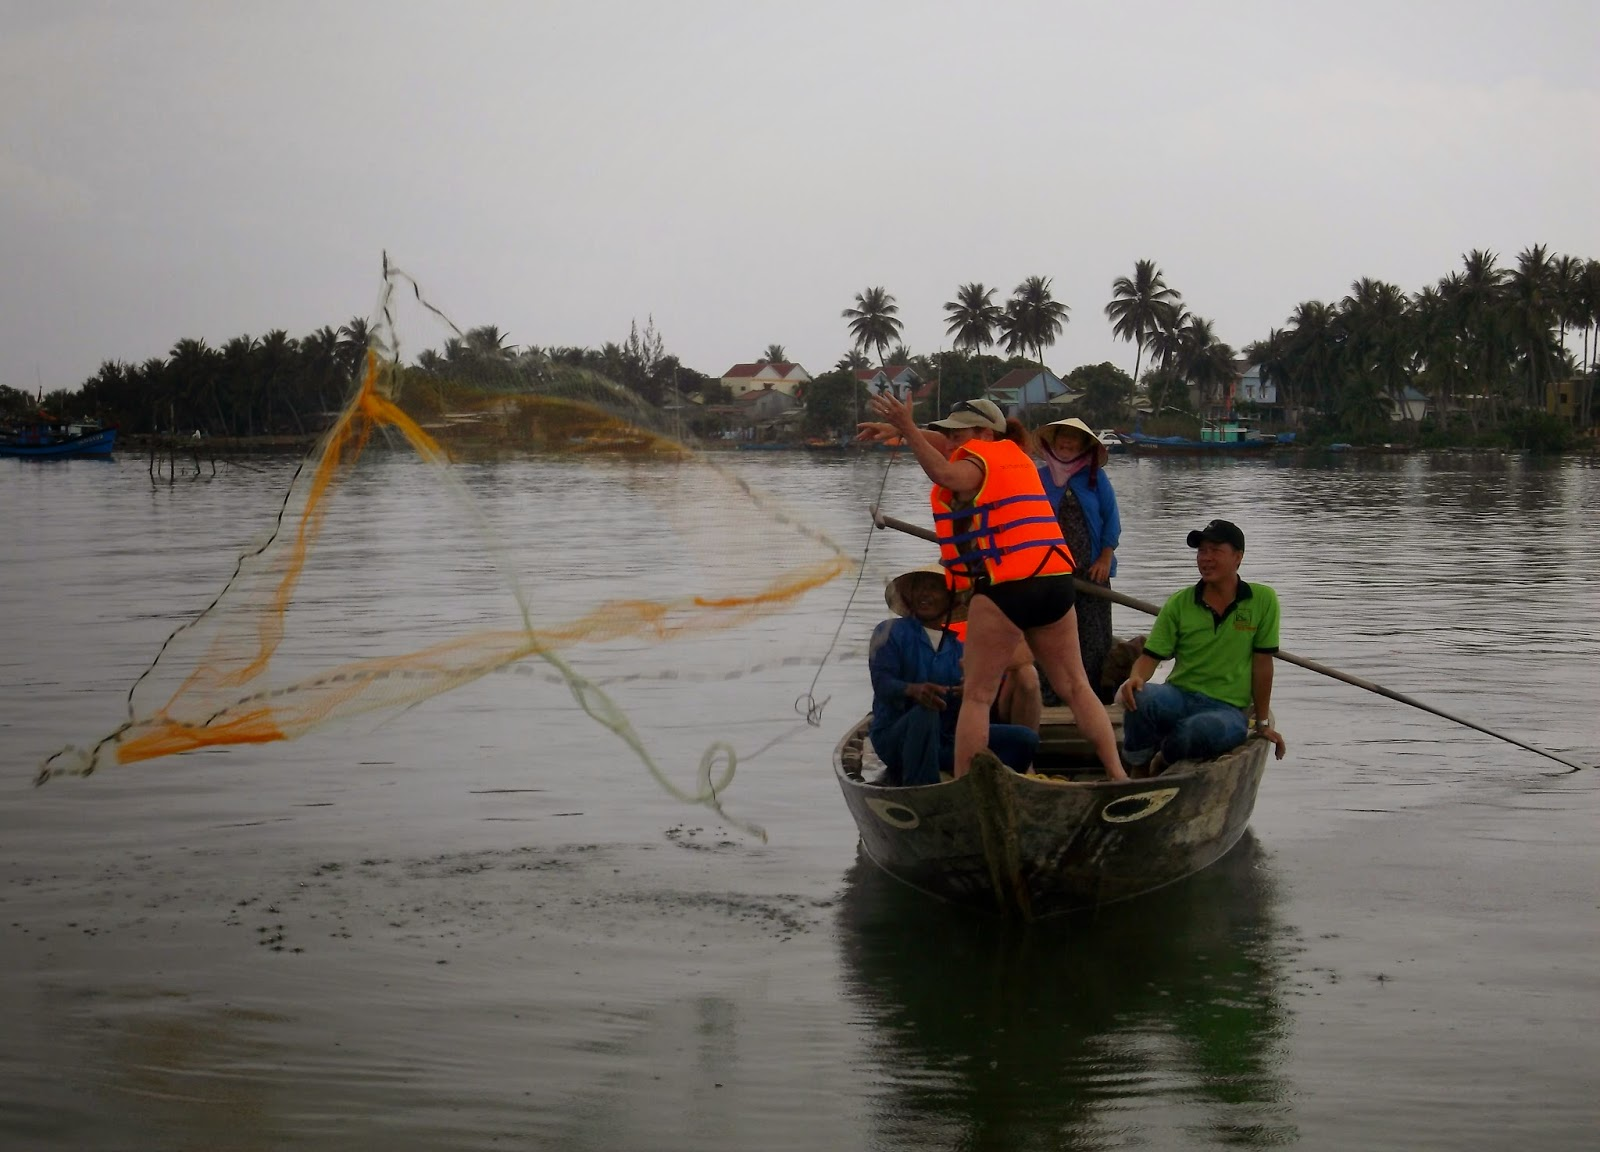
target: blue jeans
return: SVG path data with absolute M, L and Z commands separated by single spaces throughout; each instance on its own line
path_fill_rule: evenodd
M 942 713 L 915 705 L 884 729 L 870 734 L 874 748 L 888 769 L 884 783 L 895 786 L 913 786 L 938 783 L 940 771 L 952 772 L 954 760 L 953 735 L 944 735 Z M 1039 734 L 1024 725 L 990 724 L 988 740 L 989 747 L 1001 762 L 1015 771 L 1024 772 L 1030 767 L 1039 744 Z
M 1136 710 L 1124 712 L 1124 753 L 1130 764 L 1147 765 L 1158 749 L 1168 764 L 1183 760 L 1213 758 L 1243 743 L 1249 734 L 1245 710 L 1200 693 L 1188 691 L 1163 684 L 1148 684 L 1135 695 Z

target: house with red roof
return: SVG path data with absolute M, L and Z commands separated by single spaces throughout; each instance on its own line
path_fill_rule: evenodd
M 793 397 L 802 385 L 809 382 L 811 378 L 799 364 L 790 362 L 772 362 L 761 360 L 755 362 L 735 364 L 721 378 L 721 383 L 728 387 L 735 400 L 751 391 L 760 391 L 769 386 L 774 390 Z

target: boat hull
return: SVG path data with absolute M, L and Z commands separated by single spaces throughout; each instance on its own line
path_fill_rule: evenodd
M 1135 455 L 1177 455 L 1226 457 L 1263 455 L 1277 447 L 1277 440 L 1261 439 L 1234 441 L 1205 441 L 1176 437 L 1141 437 L 1136 435 L 1127 441 L 1127 451 Z
M 954 904 L 1032 920 L 1095 907 L 1150 892 L 1207 867 L 1227 853 L 1246 831 L 1266 763 L 1269 743 L 1257 737 L 1215 761 L 1181 763 L 1156 779 L 1121 782 L 1068 783 L 1017 775 L 985 755 L 963 779 L 920 787 L 879 787 L 861 776 L 862 745 L 868 721 L 863 719 L 836 748 L 835 769 L 846 803 L 859 829 L 863 850 L 881 869 L 912 886 Z
M 116 429 L 103 429 L 76 436 L 33 442 L 13 438 L 0 441 L 0 456 L 31 458 L 48 458 L 92 456 L 109 456 L 114 450 Z

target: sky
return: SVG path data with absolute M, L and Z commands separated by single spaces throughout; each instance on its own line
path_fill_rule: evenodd
M 1114 340 L 1103 312 L 1113 281 L 1146 257 L 1235 348 L 1264 337 L 1304 299 L 1339 300 L 1359 276 L 1386 278 L 1413 292 L 1454 269 L 1469 248 L 1490 248 L 1508 262 L 1529 245 L 1600 259 L 1600 3 L 1568 2 L 1135 3 L 768 0 L 545 3 L 100 3 L 0 1 L 0 384 L 75 388 L 105 360 L 143 361 L 189 336 L 212 343 L 282 327 L 295 337 L 373 311 L 386 250 L 460 326 L 496 323 L 514 345 L 599 345 L 652 316 L 669 352 L 711 376 L 777 342 L 813 374 L 828 369 L 850 345 L 841 311 L 869 285 L 895 295 L 913 352 L 948 346 L 942 304 L 972 280 L 1009 292 L 1028 275 L 1048 275 L 1071 320 L 1046 360 L 1059 371 L 1108 359 L 1131 370 L 1134 350 Z

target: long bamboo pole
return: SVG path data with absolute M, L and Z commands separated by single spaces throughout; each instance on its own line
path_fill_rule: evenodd
M 1361 677 L 1352 675 L 1280 649 L 1275 655 L 1278 659 L 1440 717 L 1519 747 L 1578 771 L 1590 767 L 1447 711 Z M 1159 614 L 1159 606 L 1074 577 L 1077 593 L 1104 599 L 1153 616 Z M 937 542 L 937 534 L 930 529 L 885 515 L 874 506 L 872 516 L 876 528 L 890 528 L 932 542 Z

